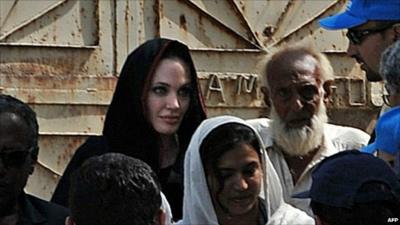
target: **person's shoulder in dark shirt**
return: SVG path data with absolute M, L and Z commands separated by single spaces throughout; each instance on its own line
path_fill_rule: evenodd
M 49 202 L 28 194 L 24 194 L 21 200 L 22 202 L 22 210 L 23 212 L 22 221 L 20 221 L 19 225 L 64 225 L 66 217 L 70 215 L 68 209 L 60 205 Z

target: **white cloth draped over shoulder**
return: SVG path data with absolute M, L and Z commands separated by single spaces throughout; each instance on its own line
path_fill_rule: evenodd
M 303 212 L 287 204 L 283 201 L 282 190 L 278 176 L 271 163 L 266 152 L 261 138 L 255 129 L 243 120 L 239 118 L 231 116 L 220 116 L 204 120 L 194 134 L 192 138 L 185 156 L 184 165 L 184 190 L 183 219 L 176 224 L 183 225 L 218 225 L 218 220 L 213 206 L 211 197 L 209 192 L 205 175 L 200 155 L 200 146 L 205 137 L 214 129 L 226 123 L 239 123 L 249 127 L 255 132 L 260 143 L 262 156 L 262 162 L 264 170 L 263 185 L 260 195 L 261 199 L 265 202 L 268 218 L 268 224 L 301 224 L 303 225 L 314 224 L 314 220 Z
M 280 179 L 284 201 L 297 208 L 305 212 L 312 217 L 313 214 L 310 205 L 310 199 L 305 199 L 293 198 L 292 196 L 301 192 L 307 191 L 311 188 L 312 180 L 311 174 L 315 167 L 325 158 L 345 150 L 355 149 L 359 149 L 367 144 L 370 137 L 368 134 L 361 130 L 355 128 L 330 124 L 324 124 L 324 141 L 319 150 L 304 170 L 297 183 L 294 183 L 288 166 L 282 152 L 274 148 L 273 140 L 271 135 L 272 131 L 270 124 L 272 120 L 265 118 L 259 118 L 245 121 L 256 129 L 261 136 L 270 161 L 274 167 L 277 174 Z

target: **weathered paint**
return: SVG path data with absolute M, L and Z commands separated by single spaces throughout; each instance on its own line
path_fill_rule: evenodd
M 345 52 L 348 42 L 343 31 L 327 31 L 318 27 L 318 19 L 344 9 L 345 0 L 279 0 L 252 1 L 242 0 L 44 0 L 39 1 L 21 0 L 0 1 L 0 92 L 14 95 L 29 103 L 37 113 L 40 126 L 40 153 L 36 171 L 31 178 L 27 187 L 28 191 L 48 199 L 51 195 L 58 178 L 76 149 L 88 136 L 101 134 L 105 113 L 112 96 L 119 72 L 128 53 L 146 40 L 156 37 L 166 37 L 180 40 L 190 47 L 210 116 L 230 114 L 246 118 L 253 118 L 267 115 L 268 109 L 264 104 L 260 90 L 261 61 L 273 50 L 283 45 L 301 42 L 311 42 L 320 50 L 326 53 L 332 63 L 336 77 L 332 99 L 328 107 L 329 116 L 332 122 L 356 126 L 370 131 L 379 106 L 383 104 L 381 99 L 382 83 L 371 84 L 365 81 L 364 75 L 355 61 L 347 57 Z

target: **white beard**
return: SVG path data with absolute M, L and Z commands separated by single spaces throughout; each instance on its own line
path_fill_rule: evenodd
M 322 144 L 324 135 L 324 125 L 328 120 L 326 112 L 326 107 L 322 99 L 320 105 L 319 103 L 319 108 L 316 113 L 311 120 L 311 126 L 305 126 L 301 128 L 288 128 L 283 120 L 279 116 L 276 111 L 272 105 L 271 112 L 271 120 L 272 118 L 271 127 L 272 137 L 275 143 L 287 154 L 291 156 L 303 156 L 320 146 Z

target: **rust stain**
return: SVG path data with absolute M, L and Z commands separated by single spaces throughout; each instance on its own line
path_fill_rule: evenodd
M 205 29 L 201 27 L 203 27 L 203 23 L 202 19 L 203 19 L 202 15 L 199 15 L 199 19 L 198 19 L 200 27 L 203 29 Z
M 30 94 L 28 94 L 27 97 L 26 102 L 29 103 L 35 103 L 36 101 L 36 97 Z
M 266 25 L 266 26 L 263 31 L 263 34 L 265 37 L 272 38 L 273 35 L 276 30 L 276 28 L 272 25 Z
M 241 6 L 241 10 L 244 12 L 246 9 L 245 5 L 243 1 L 240 1 L 239 3 Z
M 179 18 L 180 20 L 180 28 L 181 28 L 185 31 L 187 31 L 187 22 L 184 14 L 181 14 Z
M 156 16 L 155 15 L 154 22 L 156 34 L 155 35 L 156 37 L 160 37 L 161 36 L 160 31 L 161 33 L 160 26 L 160 22 L 162 17 L 163 19 L 163 4 L 159 2 L 161 1 L 159 0 L 155 0 L 155 4 L 153 6 L 153 10 Z

